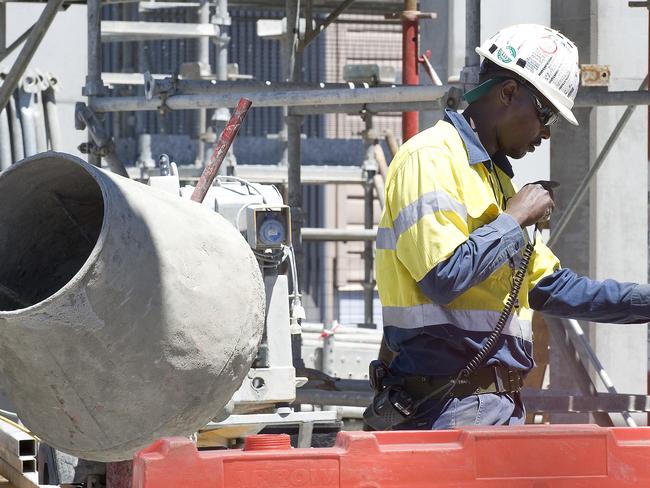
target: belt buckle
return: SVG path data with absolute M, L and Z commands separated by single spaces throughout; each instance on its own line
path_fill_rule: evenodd
M 518 391 L 521 387 L 521 379 L 517 372 L 510 369 L 507 370 L 508 377 L 509 391 L 514 392 Z
M 497 388 L 497 393 L 503 392 L 506 391 L 504 388 L 503 380 L 500 373 L 501 372 L 499 366 L 494 365 L 496 366 L 493 366 L 493 371 L 495 379 L 495 384 Z M 508 379 L 509 381 L 509 377 L 508 375 Z

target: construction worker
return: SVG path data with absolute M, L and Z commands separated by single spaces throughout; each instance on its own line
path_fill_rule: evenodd
M 500 31 L 475 50 L 483 57 L 478 87 L 464 95 L 469 104 L 462 114 L 447 109 L 445 119 L 405 142 L 392 160 L 386 183 L 386 201 L 377 236 L 376 279 L 383 310 L 384 331 L 387 344 L 396 355 L 385 372 L 377 376 L 375 402 L 366 412 L 367 422 L 376 428 L 411 429 L 443 429 L 466 425 L 508 425 L 524 423 L 526 413 L 518 393 L 524 376 L 534 366 L 531 329 L 532 309 L 556 316 L 613 323 L 644 323 L 650 319 L 650 286 L 612 281 L 594 281 L 561 267 L 558 259 L 538 237 L 503 332 L 486 344 L 503 310 L 529 238 L 525 228 L 549 217 L 554 207 L 551 188 L 546 182 L 529 184 L 517 192 L 512 183 L 513 171 L 508 158 L 520 159 L 550 137 L 552 124 L 560 117 L 577 126 L 571 110 L 579 82 L 578 50 L 575 45 L 558 31 L 539 25 L 515 25 Z M 371 421 L 389 405 L 384 424 Z M 470 375 L 459 375 L 474 360 Z

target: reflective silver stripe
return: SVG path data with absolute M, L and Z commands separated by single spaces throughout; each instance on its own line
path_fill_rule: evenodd
M 396 250 L 396 238 L 393 229 L 380 227 L 377 229 L 376 244 L 376 249 Z
M 467 216 L 466 207 L 452 198 L 446 193 L 442 191 L 432 191 L 423 195 L 417 200 L 401 210 L 393 223 L 393 229 L 387 228 L 378 228 L 376 243 L 376 248 L 380 249 L 395 250 L 397 241 L 400 235 L 412 226 L 416 224 L 421 218 L 436 211 L 453 211 L 458 214 L 465 220 Z
M 482 310 L 458 310 L 432 304 L 424 304 L 408 307 L 383 307 L 383 326 L 393 326 L 406 329 L 413 329 L 422 327 L 449 324 L 464 330 L 476 332 L 489 332 L 493 330 L 500 316 L 500 311 Z M 507 323 L 503 333 L 532 342 L 532 326 L 531 321 L 520 319 L 516 316 L 511 316 Z
M 397 238 L 410 227 L 415 224 L 423 217 L 436 211 L 441 211 L 448 210 L 453 211 L 460 215 L 465 220 L 467 216 L 466 207 L 452 198 L 446 193 L 442 191 L 433 191 L 422 195 L 419 199 L 405 207 L 400 211 L 393 224 L 394 231 Z

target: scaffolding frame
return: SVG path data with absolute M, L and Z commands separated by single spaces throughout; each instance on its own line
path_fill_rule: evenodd
M 427 86 L 366 87 L 347 88 L 336 86 L 313 89 L 304 85 L 299 76 L 303 49 L 344 11 L 395 14 L 402 20 L 405 30 L 412 34 L 421 17 L 413 0 L 356 0 L 305 0 L 301 8 L 301 0 L 230 0 L 230 5 L 284 9 L 292 27 L 286 32 L 287 60 L 285 82 L 276 88 L 248 87 L 240 92 L 222 83 L 201 87 L 199 83 L 186 83 L 170 92 L 153 93 L 149 99 L 130 97 L 107 97 L 108 92 L 103 82 L 101 67 L 101 6 L 116 3 L 130 3 L 138 0 L 49 0 L 39 20 L 10 46 L 6 46 L 6 2 L 19 0 L 0 0 L 0 61 L 24 42 L 21 54 L 0 88 L 0 110 L 5 106 L 8 98 L 48 29 L 58 10 L 73 4 L 88 3 L 88 72 L 83 92 L 88 98 L 88 108 L 93 114 L 114 111 L 198 109 L 199 117 L 208 108 L 233 107 L 240 96 L 251 98 L 257 106 L 284 106 L 286 116 L 288 166 L 280 177 L 288 183 L 289 203 L 294 221 L 292 232 L 299 264 L 302 260 L 301 239 L 334 241 L 341 240 L 362 240 L 371 245 L 376 231 L 368 227 L 368 212 L 364 231 L 348 231 L 337 229 L 302 229 L 302 184 L 311 180 L 302 177 L 300 156 L 300 126 L 303 115 L 336 112 L 374 114 L 398 109 L 403 112 L 459 105 L 462 92 L 478 82 L 479 57 L 472 48 L 480 42 L 480 0 L 466 0 L 466 47 L 465 64 L 460 79 L 462 90 L 457 85 Z M 637 105 L 650 105 L 650 91 L 646 90 L 647 78 L 637 91 L 605 91 L 598 89 L 583 89 L 576 99 L 574 107 L 628 106 L 601 153 L 563 216 L 553 240 L 561 233 L 604 160 Z M 595 411 L 623 411 L 626 400 L 630 410 L 650 412 L 650 396 L 618 395 L 612 384 L 603 379 L 611 396 L 598 395 L 586 400 L 584 409 Z M 373 170 L 364 169 L 354 176 L 312 178 L 323 183 L 353 181 L 364 185 L 366 204 L 372 206 L 374 186 Z M 586 341 L 576 321 L 563 324 L 567 338 L 572 336 L 570 354 L 579 350 L 592 361 L 597 358 Z M 317 11 L 331 14 L 314 29 L 308 20 L 307 34 L 301 39 L 298 27 L 302 9 L 310 20 Z M 566 396 L 556 397 L 549 403 L 550 395 L 529 395 L 531 400 L 542 398 L 551 410 L 567 400 Z M 366 290 L 372 285 L 372 252 L 368 253 L 366 248 Z M 89 150 L 88 161 L 96 165 L 101 165 L 102 151 Z M 217 71 L 219 81 L 225 80 L 224 57 L 222 53 Z M 228 0 L 212 0 L 222 13 L 227 12 Z M 210 0 L 199 0 L 195 6 L 209 9 Z M 97 133 L 89 137 L 89 147 L 98 145 Z M 407 47 L 404 52 L 419 54 L 416 44 Z M 413 75 L 412 59 L 407 59 L 404 66 Z M 630 2 L 630 6 L 648 6 L 648 2 Z M 346 404 L 344 396 L 339 395 L 335 404 Z M 205 58 L 205 45 L 200 51 L 200 61 Z M 21 0 L 44 4 L 47 0 Z M 98 129 L 86 123 L 90 133 Z M 119 172 L 120 165 L 111 164 L 112 169 Z M 416 81 L 415 76 L 403 81 Z M 396 14 L 398 6 L 404 8 Z

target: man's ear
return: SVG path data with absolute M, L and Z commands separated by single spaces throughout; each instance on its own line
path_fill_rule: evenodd
M 519 88 L 517 82 L 509 78 L 500 85 L 499 94 L 499 98 L 501 102 L 504 106 L 508 106 L 512 104 L 514 98 Z

